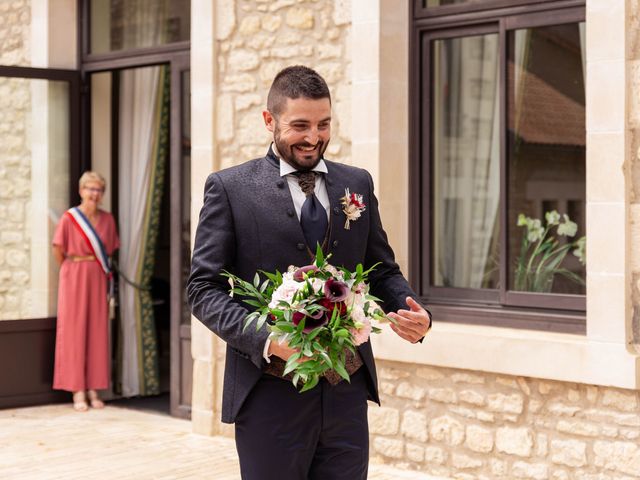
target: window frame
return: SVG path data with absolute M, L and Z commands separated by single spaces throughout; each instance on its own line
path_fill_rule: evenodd
M 186 40 L 148 47 L 142 47 L 112 51 L 101 53 L 91 53 L 91 21 L 90 12 L 91 0 L 78 0 L 79 4 L 79 43 L 80 47 L 79 52 L 79 64 L 86 64 L 100 66 L 97 68 L 102 68 L 102 65 L 111 65 L 115 63 L 124 67 L 132 65 L 140 65 L 139 57 L 147 57 L 147 65 L 153 65 L 159 63 L 167 54 L 174 53 L 179 53 L 190 50 L 190 40 Z
M 410 280 L 423 301 L 429 305 L 440 320 L 463 323 L 504 326 L 514 328 L 529 328 L 580 334 L 586 334 L 586 295 L 567 295 L 512 291 L 508 289 L 508 222 L 507 195 L 508 170 L 507 115 L 508 87 L 507 82 L 508 32 L 518 29 L 556 25 L 585 21 L 585 2 L 573 0 L 517 0 L 516 4 L 499 0 L 490 0 L 480 5 L 453 5 L 438 7 L 422 8 L 422 0 L 415 0 L 410 37 L 410 98 L 414 99 L 410 104 L 410 221 L 418 227 L 410 230 Z M 500 151 L 500 285 L 507 286 L 495 290 L 437 287 L 432 285 L 433 191 L 431 187 L 433 175 L 433 147 L 431 139 L 433 84 L 432 47 L 435 40 L 481 35 L 496 33 L 499 39 Z

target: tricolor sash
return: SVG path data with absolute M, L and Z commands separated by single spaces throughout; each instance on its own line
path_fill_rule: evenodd
M 64 213 L 69 216 L 69 217 L 74 225 L 76 226 L 98 262 L 107 276 L 110 276 L 112 272 L 111 269 L 108 256 L 103 243 L 88 219 L 81 211 L 78 207 L 72 207 Z

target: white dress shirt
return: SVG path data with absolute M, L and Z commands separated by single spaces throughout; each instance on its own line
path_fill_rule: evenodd
M 282 159 L 273 143 L 271 147 L 273 151 L 279 159 L 280 169 L 280 176 L 286 178 L 294 205 L 298 220 L 300 220 L 302 207 L 306 199 L 306 196 L 300 187 L 298 181 L 298 177 L 294 175 L 297 170 Z M 329 220 L 330 210 L 330 202 L 326 186 L 325 180 L 323 175 L 316 175 L 314 193 L 325 210 Z M 319 163 L 311 170 L 320 173 L 327 174 L 328 170 L 325 162 L 322 158 Z M 270 363 L 268 352 L 271 340 L 267 338 L 263 351 L 263 356 L 268 363 Z

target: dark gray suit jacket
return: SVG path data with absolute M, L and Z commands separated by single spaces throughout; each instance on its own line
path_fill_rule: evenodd
M 311 263 L 312 259 L 297 216 L 286 180 L 280 177 L 278 160 L 270 149 L 267 156 L 210 175 L 206 181 L 204 202 L 197 229 L 190 276 L 187 288 L 192 314 L 227 343 L 222 412 L 222 422 L 233 423 L 244 401 L 260 377 L 265 364 L 263 349 L 268 336 L 266 327 L 258 331 L 252 326 L 243 332 L 244 321 L 248 311 L 244 304 L 230 297 L 228 279 L 219 275 L 225 270 L 251 281 L 257 270 L 285 272 L 289 265 L 302 266 Z M 327 249 L 332 255 L 329 263 L 353 270 L 359 262 L 366 268 L 382 261 L 370 276 L 371 293 L 383 300 L 382 308 L 387 312 L 406 307 L 405 297 L 415 295 L 399 270 L 381 224 L 371 176 L 365 170 L 327 161 L 326 184 L 330 201 L 330 231 Z M 351 222 L 349 231 L 344 228 L 345 218 L 340 201 L 346 187 L 353 193 L 362 194 L 366 208 L 359 219 Z M 358 347 L 368 375 L 369 399 L 379 403 L 375 366 L 370 341 Z

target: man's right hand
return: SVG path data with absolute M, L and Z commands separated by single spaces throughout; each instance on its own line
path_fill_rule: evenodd
M 289 347 L 286 341 L 281 343 L 277 341 L 271 341 L 268 350 L 268 356 L 274 355 L 286 361 L 290 358 L 289 357 L 296 353 L 299 353 L 299 350 L 295 349 Z

